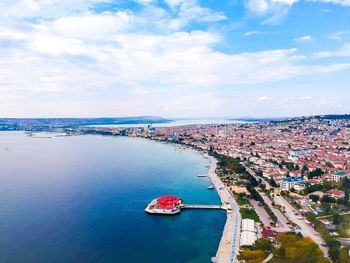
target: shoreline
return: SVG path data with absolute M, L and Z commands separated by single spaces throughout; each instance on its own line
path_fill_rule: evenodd
M 239 207 L 234 198 L 229 192 L 227 188 L 223 183 L 216 173 L 216 169 L 218 160 L 215 157 L 211 156 L 204 152 L 194 148 L 188 145 L 180 145 L 169 142 L 164 142 L 162 143 L 169 144 L 179 149 L 191 151 L 199 154 L 209 161 L 209 167 L 207 172 L 208 178 L 214 187 L 221 201 L 222 205 L 227 205 L 231 206 L 232 211 L 226 213 L 226 220 L 222 234 L 216 254 L 211 260 L 214 263 L 231 263 L 236 262 L 236 258 L 238 254 L 239 250 L 240 240 L 241 218 L 239 210 Z
M 227 188 L 223 183 L 216 173 L 217 159 L 198 149 L 193 148 L 190 145 L 178 144 L 170 142 L 153 140 L 149 138 L 139 137 L 132 137 L 130 138 L 144 139 L 150 141 L 166 144 L 170 145 L 176 148 L 186 151 L 190 151 L 200 155 L 209 161 L 207 173 L 208 174 L 208 178 L 214 187 L 221 201 L 222 205 L 228 205 L 232 207 L 232 212 L 226 212 L 226 220 L 220 241 L 217 250 L 216 255 L 211 258 L 211 262 L 216 263 L 230 263 L 237 262 L 236 259 L 239 251 L 240 241 L 241 219 L 239 207 L 234 198 L 229 192 Z
M 212 260 L 212 262 L 219 263 L 235 262 L 239 249 L 241 218 L 238 205 L 235 200 L 221 180 L 217 175 L 215 171 L 218 161 L 212 156 L 203 153 L 204 157 L 208 159 L 210 163 L 208 173 L 208 177 L 212 183 L 216 190 L 220 198 L 223 205 L 227 205 L 231 206 L 232 212 L 226 212 L 227 217 L 226 221 L 222 235 L 216 255 Z

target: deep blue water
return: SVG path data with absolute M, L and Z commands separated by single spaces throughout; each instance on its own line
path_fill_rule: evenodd
M 174 146 L 138 139 L 119 137 L 85 136 L 45 138 L 31 138 L 20 132 L 1 132 L 0 137 L 0 262 L 103 262 L 170 262 L 210 262 L 210 258 L 215 255 L 226 218 L 225 213 L 218 211 L 191 210 L 183 211 L 178 216 L 154 216 L 143 213 L 147 203 L 157 196 L 170 194 L 180 196 L 186 203 L 220 203 L 216 191 L 206 190 L 209 184 L 208 178 L 198 178 L 197 174 L 206 172 L 208 161 L 198 154 L 184 150 L 175 150 Z

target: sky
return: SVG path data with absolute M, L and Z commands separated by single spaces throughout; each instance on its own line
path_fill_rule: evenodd
M 123 116 L 204 117 L 280 117 L 335 113 L 350 113 L 350 0 L 138 0 L 0 0 L 0 117 L 114 117 Z

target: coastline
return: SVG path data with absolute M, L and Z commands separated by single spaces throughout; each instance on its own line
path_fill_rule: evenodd
M 216 190 L 220 198 L 223 205 L 227 205 L 231 206 L 232 212 L 227 212 L 227 217 L 226 221 L 219 246 L 216 255 L 212 260 L 212 262 L 219 263 L 235 262 L 239 249 L 240 231 L 241 219 L 238 205 L 226 187 L 222 182 L 215 172 L 217 164 L 217 160 L 212 156 L 208 156 L 207 154 L 203 154 L 210 162 L 208 173 L 208 177 L 212 183 Z
M 239 210 L 239 207 L 234 198 L 229 192 L 227 188 L 223 183 L 216 173 L 217 162 L 218 162 L 216 158 L 205 153 L 190 146 L 186 145 L 178 145 L 173 143 L 165 142 L 163 143 L 170 144 L 176 147 L 181 149 L 195 152 L 201 155 L 206 159 L 209 160 L 208 177 L 215 189 L 220 198 L 222 205 L 231 206 L 232 211 L 226 213 L 226 223 L 225 223 L 221 238 L 215 257 L 212 257 L 212 263 L 231 263 L 236 262 L 236 258 L 238 254 L 239 250 L 240 240 L 240 234 L 241 218 Z
M 234 198 L 229 192 L 227 188 L 223 183 L 216 173 L 217 162 L 218 162 L 216 158 L 207 154 L 200 150 L 194 148 L 188 145 L 181 145 L 169 142 L 153 140 L 149 138 L 139 137 L 132 137 L 135 138 L 139 138 L 172 145 L 176 148 L 187 151 L 191 151 L 199 154 L 209 161 L 208 177 L 215 189 L 221 201 L 222 205 L 231 206 L 232 211 L 226 213 L 226 220 L 219 245 L 215 256 L 210 260 L 214 263 L 230 263 L 237 262 L 236 260 L 239 250 L 240 240 L 241 218 L 239 210 L 239 207 Z

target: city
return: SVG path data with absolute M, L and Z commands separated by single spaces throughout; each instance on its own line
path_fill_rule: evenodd
M 213 155 L 230 157 L 241 162 L 241 170 L 218 170 L 221 179 L 240 205 L 242 217 L 251 218 L 252 214 L 257 214 L 253 217 L 260 226 L 256 230 L 256 235 L 244 238 L 245 245 L 252 245 L 260 237 L 276 238 L 275 233 L 296 232 L 310 238 L 319 245 L 323 252 L 333 260 L 337 260 L 340 252 L 348 254 L 347 246 L 350 242 L 350 207 L 349 198 L 350 178 L 350 146 L 350 120 L 347 116 L 321 116 L 298 118 L 275 122 L 220 125 L 193 125 L 173 127 L 155 128 L 150 125 L 139 128 L 93 128 L 95 132 L 108 130 L 110 134 L 145 138 L 158 141 L 178 144 L 190 147 Z M 83 128 L 82 133 L 90 133 L 89 129 Z
M 0 263 L 314 263 L 350 263 L 350 0 L 0 0 Z

